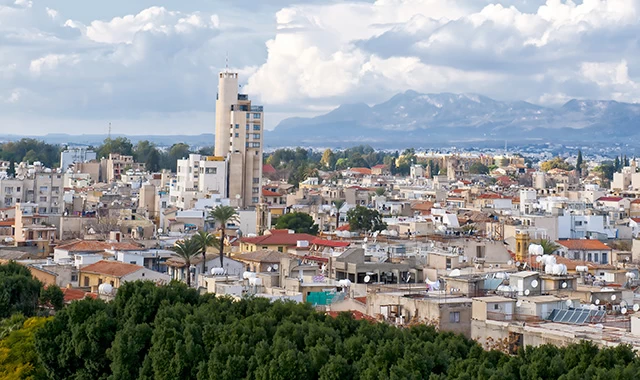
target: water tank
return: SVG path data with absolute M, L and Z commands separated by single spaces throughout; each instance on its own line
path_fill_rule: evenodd
M 309 242 L 306 240 L 301 240 L 297 241 L 297 247 L 300 248 L 304 248 L 309 247 Z
M 589 272 L 587 271 L 589 270 L 588 266 L 576 266 L 576 272 L 583 273 Z
M 99 285 L 98 290 L 99 294 L 104 295 L 111 295 L 113 292 L 113 287 L 111 284 L 107 283 L 104 283 Z
M 528 249 L 529 254 L 532 255 L 536 256 L 543 255 L 544 251 L 544 248 L 540 245 L 535 244 L 531 244 Z

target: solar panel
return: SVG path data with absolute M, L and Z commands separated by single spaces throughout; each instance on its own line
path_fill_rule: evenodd
M 581 309 L 553 309 L 549 316 L 547 320 L 555 322 L 574 324 L 596 323 L 602 321 L 606 314 L 606 312 L 601 310 L 596 311 Z

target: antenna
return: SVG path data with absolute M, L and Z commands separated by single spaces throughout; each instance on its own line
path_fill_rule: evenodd
M 228 51 L 226 52 L 225 63 L 225 72 L 228 73 L 229 71 L 229 58 Z
M 108 124 L 108 138 L 110 141 L 111 137 L 112 125 L 110 121 Z

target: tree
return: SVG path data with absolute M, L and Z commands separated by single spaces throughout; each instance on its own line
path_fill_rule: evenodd
M 340 226 L 340 211 L 342 207 L 345 203 L 347 201 L 340 199 L 336 199 L 333 203 L 336 210 L 336 231 Z
M 472 164 L 469 168 L 469 173 L 472 174 L 488 174 L 489 172 L 489 167 L 478 161 Z
M 371 232 L 384 230 L 386 228 L 386 224 L 382 220 L 382 215 L 377 210 L 373 210 L 363 206 L 357 206 L 348 211 L 347 214 L 349 225 L 351 231 L 360 231 Z
M 322 158 L 320 162 L 321 164 L 324 168 L 333 169 L 336 161 L 335 155 L 332 150 L 328 148 L 324 152 Z
M 183 259 L 185 263 L 187 281 L 187 286 L 190 287 L 191 285 L 191 274 L 190 269 L 191 265 L 191 261 L 194 257 L 200 253 L 201 249 L 200 245 L 194 238 L 188 238 L 181 241 L 177 241 L 172 249 L 177 255 L 179 257 Z
M 386 193 L 386 189 L 383 187 L 379 187 L 375 189 L 375 192 L 377 196 L 382 196 Z
M 579 176 L 583 176 L 582 175 L 583 159 L 581 150 L 579 150 L 576 162 L 576 170 Z
M 621 167 L 621 162 L 619 157 L 617 156 L 616 155 L 614 162 L 613 167 L 614 165 L 614 172 L 616 172 L 620 171 Z
M 35 349 L 35 334 L 51 318 L 33 317 L 19 324 L 19 328 L 12 331 L 0 341 L 0 378 L 7 380 L 30 379 L 44 379 L 46 375 L 44 369 L 39 361 L 37 353 Z
M 572 166 L 566 162 L 563 158 L 559 157 L 556 157 L 552 159 L 547 161 L 546 161 L 541 164 L 541 170 L 546 171 L 544 172 L 557 168 L 563 170 L 572 170 L 574 166 Z
M 559 247 L 556 243 L 551 240 L 547 239 L 542 239 L 537 243 L 543 247 L 544 254 L 549 255 L 553 254 Z
M 306 233 L 316 235 L 318 232 L 319 227 L 315 223 L 313 219 L 309 214 L 301 212 L 292 212 L 279 217 L 276 224 L 276 229 L 286 229 L 293 230 L 297 233 Z
M 60 310 L 64 305 L 64 295 L 61 289 L 56 285 L 50 285 L 41 290 L 40 301 L 41 305 L 51 306 L 56 311 Z
M 169 168 L 172 172 L 176 172 L 177 168 L 177 160 L 180 159 L 187 158 L 190 153 L 190 149 L 188 144 L 183 143 L 177 143 L 172 145 L 168 153 L 167 158 L 168 162 L 165 163 L 164 167 Z
M 118 137 L 114 139 L 109 138 L 105 139 L 102 145 L 98 148 L 97 153 L 97 157 L 105 158 L 109 156 L 109 154 L 133 155 L 133 145 L 129 139 L 124 137 Z
M 5 318 L 15 313 L 20 313 L 26 316 L 34 316 L 37 310 L 40 292 L 42 285 L 38 280 L 32 277 L 30 272 L 27 268 L 12 261 L 7 264 L 0 265 L 0 318 Z
M 209 212 L 209 216 L 212 220 L 220 225 L 220 232 L 221 230 L 219 253 L 220 260 L 220 264 L 221 268 L 224 268 L 223 263 L 224 254 L 226 225 L 231 222 L 234 222 L 238 220 L 238 216 L 234 208 L 229 206 L 218 206 L 213 210 Z
M 219 247 L 220 243 L 218 239 L 214 235 L 204 231 L 199 231 L 192 237 L 199 245 L 202 256 L 203 261 L 202 262 L 202 273 L 205 274 L 206 270 L 206 252 L 208 247 Z

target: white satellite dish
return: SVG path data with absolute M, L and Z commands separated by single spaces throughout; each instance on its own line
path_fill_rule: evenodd
M 364 282 L 367 283 L 369 283 L 371 279 L 372 278 L 368 275 L 367 274 L 364 278 Z
M 603 329 L 604 327 L 604 325 L 602 324 L 596 324 L 595 327 L 599 329 Z
M 538 281 L 534 279 L 531 283 L 532 288 L 533 287 L 537 287 L 538 285 Z
M 163 229 L 161 228 L 160 228 L 157 230 L 158 234 L 162 234 L 163 233 Z
M 611 294 L 611 300 L 615 301 L 617 297 L 616 296 L 614 293 L 612 296 Z
M 524 292 L 524 295 L 527 296 L 530 294 L 530 290 L 528 289 L 527 288 Z
M 623 315 L 627 313 L 627 311 L 628 311 L 626 307 L 622 307 L 624 308 L 621 308 L 621 314 L 623 314 Z
M 511 261 L 510 259 L 507 263 L 507 265 L 511 266 L 513 263 L 512 259 Z
M 541 263 L 543 261 L 543 257 L 541 256 L 536 256 L 536 259 L 535 259 L 537 263 Z
M 518 260 L 515 265 L 517 266 L 515 267 L 520 267 L 521 265 L 521 264 Z
M 279 269 L 279 265 L 277 264 L 273 264 L 273 268 L 274 270 L 278 270 Z
M 563 282 L 561 285 L 563 289 L 567 288 L 568 287 L 568 283 L 567 282 Z
M 522 300 L 521 302 L 520 300 L 516 302 L 516 306 L 519 307 L 523 306 L 522 305 Z
M 570 300 L 568 300 L 565 302 L 568 307 L 572 307 L 573 306 L 573 302 Z
M 273 271 L 273 267 L 272 266 L 268 266 L 267 268 L 267 272 L 272 272 Z
M 600 300 L 598 299 L 596 299 L 595 302 L 596 305 L 599 305 L 600 304 Z
M 452 277 L 459 277 L 461 275 L 461 271 L 458 269 L 454 269 L 450 272 L 449 276 Z
M 638 312 L 640 309 L 640 305 L 638 304 L 634 304 L 633 306 L 633 310 L 634 312 Z

